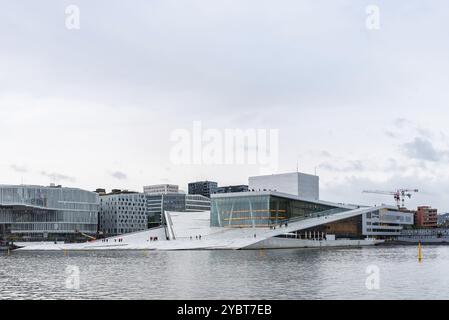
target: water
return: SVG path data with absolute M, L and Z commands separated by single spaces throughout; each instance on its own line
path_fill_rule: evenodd
M 390 299 L 449 299 L 449 246 L 423 246 L 424 261 L 418 264 L 416 246 L 374 247 L 343 249 L 306 249 L 249 251 L 125 251 L 69 252 L 66 257 L 63 252 L 14 252 L 9 256 L 0 254 L 0 299 L 6 299 Z M 366 281 L 369 275 L 366 271 L 368 266 L 377 266 L 379 271 L 379 289 L 367 290 Z M 80 272 L 78 289 L 72 285 L 66 286 L 67 266 L 76 266 Z

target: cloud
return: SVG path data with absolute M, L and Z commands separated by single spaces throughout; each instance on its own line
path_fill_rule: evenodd
M 112 172 L 110 175 L 115 178 L 119 180 L 123 180 L 127 179 L 127 175 L 125 173 L 118 171 L 114 171 L 116 172 Z
M 77 180 L 73 177 L 69 176 L 59 173 L 55 172 L 49 173 L 45 171 L 41 171 L 41 175 L 45 176 L 49 178 L 54 182 L 61 181 L 75 182 Z
M 416 137 L 412 142 L 406 143 L 403 146 L 403 150 L 406 156 L 415 159 L 419 160 L 434 161 L 438 161 L 448 154 L 446 151 L 440 151 L 436 150 L 431 141 L 420 137 Z
M 393 138 L 397 138 L 398 136 L 397 134 L 389 130 L 388 130 L 386 131 L 385 132 L 385 133 L 388 137 Z
M 24 166 L 13 164 L 12 165 L 11 163 L 10 168 L 16 172 L 20 173 L 24 173 L 28 172 L 28 169 Z
M 401 188 L 412 189 L 418 188 L 419 192 L 413 195 L 411 199 L 407 199 L 405 205 L 409 208 L 415 208 L 419 205 L 430 205 L 439 209 L 439 213 L 447 212 L 449 208 L 444 198 L 444 190 L 449 189 L 449 180 L 447 177 L 443 178 L 432 178 L 421 176 L 397 173 L 385 179 L 376 180 L 364 177 L 352 176 L 347 176 L 339 182 L 334 182 L 331 184 L 323 184 L 320 193 L 320 198 L 332 201 L 361 204 L 364 205 L 387 204 L 394 205 L 395 203 L 393 196 L 380 194 L 362 193 L 363 190 L 371 190 L 394 191 Z
M 396 118 L 394 121 L 394 125 L 398 128 L 403 128 L 407 125 L 411 123 L 406 119 L 404 118 Z
M 321 169 L 332 171 L 344 172 L 359 171 L 366 170 L 366 166 L 364 164 L 361 160 L 350 160 L 352 161 L 348 161 L 343 165 L 336 165 L 332 163 L 328 162 L 324 162 L 317 166 Z

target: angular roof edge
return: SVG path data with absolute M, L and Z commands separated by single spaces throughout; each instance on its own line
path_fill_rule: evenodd
M 318 200 L 310 198 L 300 197 L 295 195 L 274 191 L 252 191 L 248 192 L 241 192 L 218 194 L 211 194 L 211 200 L 218 198 L 238 197 L 253 196 L 261 196 L 266 195 L 264 196 L 270 195 L 289 199 L 302 201 L 326 205 L 343 208 L 350 209 L 354 209 L 366 207 L 368 208 L 370 206 L 355 205 L 351 204 L 337 203 L 328 201 Z

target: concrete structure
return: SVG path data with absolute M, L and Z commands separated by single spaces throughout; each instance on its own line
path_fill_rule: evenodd
M 214 194 L 221 193 L 227 193 L 244 192 L 248 192 L 249 190 L 248 185 L 234 185 L 232 186 L 225 186 L 217 187 L 214 192 Z
M 148 229 L 148 210 L 146 196 L 141 193 L 114 193 L 100 196 L 99 219 L 99 231 L 106 235 L 115 235 L 144 230 Z
M 80 240 L 85 238 L 81 233 L 96 235 L 98 222 L 98 197 L 96 193 L 74 188 L 64 188 L 60 186 L 52 186 L 48 187 L 42 186 L 16 185 L 0 185 L 0 237 L 24 241 L 35 241 Z
M 218 185 L 217 182 L 209 181 L 199 181 L 197 182 L 193 182 L 188 184 L 188 194 L 198 194 L 210 198 L 211 194 L 213 194 Z
M 419 206 L 415 214 L 415 226 L 419 228 L 436 228 L 438 224 L 438 222 L 437 209 L 434 209 L 429 206 Z
M 145 194 L 156 195 L 166 194 L 175 193 L 175 194 L 179 193 L 179 187 L 178 185 L 166 184 L 160 184 L 156 185 L 151 185 L 145 186 L 143 187 L 143 191 Z
M 319 177 L 314 175 L 306 174 L 298 172 L 292 172 L 294 173 L 289 173 L 268 175 L 249 177 L 249 191 L 275 191 L 315 200 L 319 200 Z

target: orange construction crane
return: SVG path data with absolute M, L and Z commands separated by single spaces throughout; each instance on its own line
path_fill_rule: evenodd
M 401 205 L 402 203 L 402 208 L 405 208 L 404 204 L 405 200 L 405 198 L 411 198 L 412 194 L 418 192 L 418 189 L 399 189 L 395 191 L 391 191 L 371 190 L 364 190 L 363 193 L 372 193 L 376 194 L 393 195 L 395 201 L 399 209 L 401 209 Z

